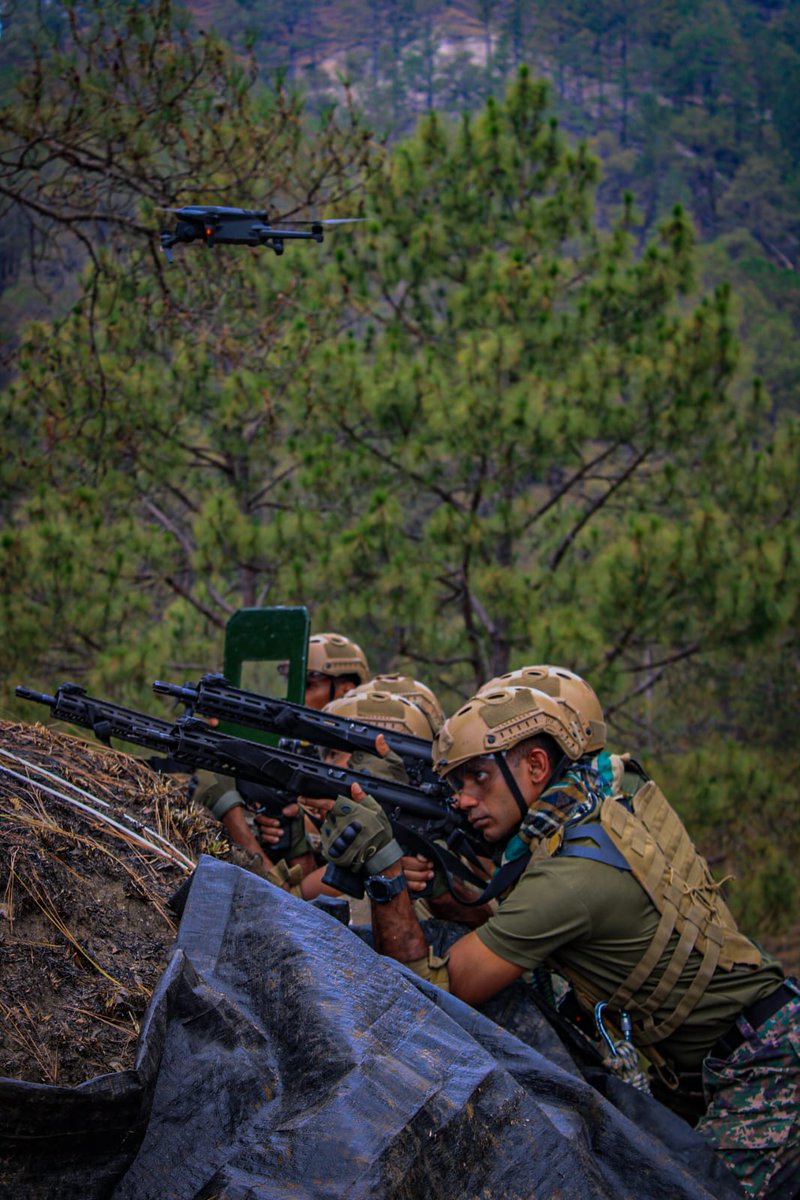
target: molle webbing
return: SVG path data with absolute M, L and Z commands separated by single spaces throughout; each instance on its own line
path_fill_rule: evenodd
M 649 780 L 633 797 L 633 812 L 611 796 L 603 800 L 600 822 L 661 915 L 660 923 L 644 956 L 608 1002 L 612 1010 L 630 1008 L 637 1018 L 640 1045 L 649 1045 L 671 1036 L 698 1003 L 718 966 L 729 971 L 735 963 L 757 966 L 762 959 L 756 947 L 740 934 L 704 859 L 698 854 L 682 822 L 655 783 Z M 683 976 L 693 949 L 703 958 L 683 996 L 668 1017 L 657 1026 L 652 1015 L 664 1005 Z M 651 978 L 674 932 L 678 933 L 678 942 L 657 985 L 647 994 L 641 992 Z

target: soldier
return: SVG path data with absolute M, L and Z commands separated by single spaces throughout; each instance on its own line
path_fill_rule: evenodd
M 309 707 L 318 709 L 366 682 L 369 677 L 369 670 L 365 654 L 355 642 L 337 633 L 322 633 L 311 636 L 308 643 L 306 683 L 304 702 Z M 195 777 L 197 782 L 192 798 L 208 808 L 223 825 L 232 841 L 251 854 L 257 855 L 265 871 L 271 870 L 274 865 L 261 839 L 254 830 L 247 808 L 248 799 L 253 803 L 257 802 L 257 785 L 236 782 L 229 777 L 216 775 L 208 771 L 199 771 Z M 306 844 L 302 821 L 297 814 L 296 806 L 284 815 L 297 818 L 296 840 L 286 857 L 304 870 L 313 870 L 316 866 Z
M 430 741 L 444 722 L 444 714 L 438 699 L 428 686 L 410 677 L 394 674 L 384 674 L 372 678 L 326 704 L 323 710 L 387 728 L 395 728 Z M 280 835 L 279 823 L 273 818 L 260 815 L 257 819 L 266 843 L 274 842 Z M 351 761 L 350 752 L 320 749 L 324 761 L 333 765 L 347 766 Z M 314 814 L 325 815 L 334 801 L 307 799 L 303 804 Z M 392 769 L 388 764 L 397 762 L 396 756 L 390 755 L 382 772 Z M 352 764 L 355 769 L 362 769 L 360 755 L 357 754 Z M 371 705 L 367 697 L 378 693 L 378 704 Z M 402 782 L 407 782 L 407 775 L 399 763 L 402 775 L 395 776 Z M 401 701 L 399 708 L 390 703 L 394 696 Z
M 568 702 L 527 687 L 511 686 L 478 694 L 446 721 L 434 744 L 435 769 L 454 784 L 457 805 L 486 840 L 504 849 L 498 880 L 505 893 L 497 914 L 453 944 L 446 959 L 433 958 L 413 910 L 401 864 L 402 854 L 379 807 L 359 789 L 335 804 L 322 829 L 322 851 L 329 860 L 364 875 L 371 900 L 376 947 L 472 1005 L 486 1001 L 526 971 L 546 962 L 570 981 L 585 1007 L 604 1002 L 620 1024 L 631 1018 L 637 1045 L 666 1072 L 703 1072 L 709 1106 L 699 1126 L 751 1196 L 795 1195 L 800 1165 L 798 1086 L 800 987 L 738 930 L 707 867 L 657 786 L 649 780 L 632 797 L 604 786 L 586 753 L 588 729 Z M 369 864 L 377 859 L 383 865 L 376 885 Z
M 422 710 L 403 696 L 366 687 L 356 689 L 325 705 L 323 711 L 374 725 L 380 728 L 409 734 L 430 740 L 431 736 L 429 722 Z M 332 766 L 347 767 L 401 783 L 408 783 L 408 775 L 399 756 L 390 751 L 387 742 L 380 735 L 376 740 L 377 754 L 320 747 L 320 758 Z M 321 881 L 327 864 L 308 872 L 291 871 L 289 863 L 281 862 L 268 875 L 269 880 L 305 899 L 312 899 L 320 894 L 339 895 L 337 891 Z M 315 822 L 320 822 L 334 805 L 335 799 L 301 797 L 301 806 Z M 260 815 L 257 819 L 267 846 L 280 834 L 279 823 L 273 818 Z M 318 829 L 315 825 L 305 832 L 312 846 L 319 845 Z
M 396 674 L 378 675 L 333 703 L 325 706 L 325 710 L 384 727 L 401 729 L 416 736 L 430 740 L 444 722 L 443 710 L 433 691 L 419 680 Z M 408 855 L 403 861 L 405 873 L 420 905 L 419 917 L 433 916 L 474 926 L 485 919 L 494 908 L 493 901 L 484 906 L 465 906 L 450 894 L 443 876 L 435 870 L 432 862 L 422 855 Z M 397 757 L 389 754 L 382 763 L 376 757 L 333 750 L 321 750 L 321 755 L 327 763 L 383 774 L 407 783 L 407 777 Z M 310 899 L 321 891 L 328 893 L 332 890 L 321 883 L 324 867 L 305 878 L 296 893 Z M 276 819 L 260 815 L 256 817 L 262 839 L 267 847 L 280 836 L 280 825 Z M 334 798 L 326 800 L 303 798 L 303 808 L 314 817 L 323 818 L 332 806 Z M 474 889 L 456 878 L 452 884 L 467 900 L 475 897 Z M 402 720 L 388 718 L 394 698 L 406 706 Z M 306 835 L 312 847 L 319 847 L 319 834 L 306 823 Z M 432 893 L 425 899 L 418 898 L 432 883 Z M 273 882 L 284 882 L 274 876 L 269 876 Z M 378 704 L 369 703 L 373 695 Z M 402 774 L 395 773 L 398 766 Z
M 527 666 L 508 672 L 489 681 L 480 688 L 480 692 L 490 691 L 499 687 L 524 686 L 540 690 L 551 696 L 566 700 L 578 713 L 586 734 L 585 754 L 593 757 L 592 764 L 609 787 L 620 787 L 629 761 L 627 756 L 612 756 L 605 751 L 606 727 L 603 711 L 596 693 L 582 677 L 566 668 L 546 664 Z M 421 891 L 434 876 L 434 867 L 432 862 L 419 855 L 414 862 L 404 858 L 403 867 L 411 893 Z M 631 790 L 636 790 L 643 780 L 629 778 L 625 782 L 633 785 Z M 495 910 L 490 906 L 484 911 L 489 912 Z
M 324 633 L 311 636 L 309 640 L 307 655 L 306 682 L 304 702 L 306 706 L 319 709 L 348 692 L 366 683 L 370 676 L 366 657 L 361 649 L 355 642 L 336 633 Z
M 358 691 L 379 691 L 401 696 L 415 704 L 427 717 L 431 737 L 436 736 L 444 721 L 444 713 L 436 695 L 428 686 L 411 677 L 398 674 L 382 674 L 372 678 L 367 684 L 360 687 Z

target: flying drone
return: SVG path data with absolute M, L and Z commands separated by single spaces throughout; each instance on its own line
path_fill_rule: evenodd
M 278 256 L 284 252 L 284 241 L 292 239 L 311 240 L 320 243 L 324 240 L 324 226 L 341 224 L 362 220 L 362 218 L 333 218 L 321 220 L 291 222 L 293 226 L 308 226 L 308 228 L 282 228 L 269 223 L 269 214 L 264 210 L 254 210 L 212 205 L 192 205 L 168 210 L 175 213 L 178 219 L 175 230 L 161 232 L 161 244 L 169 262 L 173 261 L 171 249 L 176 243 L 200 241 L 208 245 L 232 244 L 270 247 Z

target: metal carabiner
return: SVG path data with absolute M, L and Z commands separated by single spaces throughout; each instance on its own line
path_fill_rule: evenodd
M 618 1052 L 617 1046 L 605 1026 L 603 1019 L 603 1012 L 608 1006 L 607 1002 L 601 1001 L 594 1006 L 594 1019 L 598 1033 L 608 1046 L 612 1056 L 617 1056 Z M 630 1043 L 632 1039 L 632 1020 L 629 1013 L 625 1010 L 621 1010 L 619 1024 L 624 1041 Z
M 606 1043 L 612 1056 L 617 1056 L 617 1051 L 616 1046 L 604 1024 L 602 1015 L 607 1006 L 607 1002 L 599 1001 L 594 1008 L 594 1017 L 595 1023 L 598 1033 Z

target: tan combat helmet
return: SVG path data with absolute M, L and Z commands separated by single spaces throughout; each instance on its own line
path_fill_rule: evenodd
M 427 717 L 418 706 L 403 696 L 381 691 L 358 688 L 332 701 L 324 707 L 324 712 L 375 725 L 391 731 L 405 733 L 431 741 L 432 735 Z
M 356 643 L 341 635 L 331 632 L 312 635 L 309 640 L 307 654 L 307 672 L 318 672 L 331 677 L 355 676 L 361 685 L 369 679 L 369 670 L 365 654 Z
M 582 677 L 563 667 L 548 665 L 535 665 L 520 668 L 497 677 L 482 686 L 479 694 L 498 687 L 525 686 L 564 700 L 579 713 L 586 733 L 586 752 L 597 753 L 604 748 L 606 740 L 606 726 L 602 709 L 596 693 Z
M 359 687 L 359 691 L 378 691 L 403 696 L 421 709 L 427 718 L 431 732 L 421 736 L 434 736 L 440 729 L 444 721 L 444 712 L 434 692 L 424 684 L 410 677 L 397 674 L 384 674 L 373 677 L 364 687 Z
M 445 776 L 468 760 L 484 756 L 501 754 L 520 742 L 537 734 L 548 734 L 570 760 L 577 760 L 586 750 L 586 738 L 579 713 L 566 701 L 528 687 L 508 686 L 480 692 L 446 720 L 434 741 L 432 752 L 434 767 L 438 774 Z

